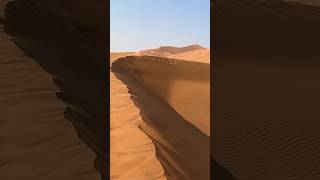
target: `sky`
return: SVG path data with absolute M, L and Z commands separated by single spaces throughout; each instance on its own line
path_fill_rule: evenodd
M 110 0 L 110 44 L 111 52 L 122 52 L 135 51 L 154 48 L 158 48 L 160 46 L 175 46 L 180 47 L 194 44 L 198 44 L 205 47 L 210 48 L 210 0 Z

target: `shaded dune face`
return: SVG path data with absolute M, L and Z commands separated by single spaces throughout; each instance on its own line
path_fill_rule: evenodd
M 131 57 L 121 58 L 112 64 L 112 71 L 128 88 L 134 102 L 139 109 L 144 122 L 140 127 L 152 140 L 155 145 L 157 156 L 163 167 L 166 175 L 168 179 L 209 179 L 210 175 L 210 147 L 209 128 L 209 100 L 209 65 L 200 63 L 191 62 L 155 57 L 141 56 L 143 57 Z
M 67 106 L 65 113 L 65 117 L 72 122 L 80 138 L 96 153 L 97 157 L 95 164 L 96 168 L 105 175 L 107 172 L 107 151 L 106 147 L 107 137 L 106 105 L 105 100 L 107 98 L 106 93 L 107 78 L 106 67 L 106 53 L 107 45 L 105 37 L 107 33 L 106 26 L 106 16 L 102 13 L 106 12 L 106 6 L 105 1 L 80 1 L 82 2 L 70 0 L 66 1 L 51 1 L 31 0 L 29 1 L 18 0 L 8 3 L 5 18 L 2 22 L 7 33 L 13 37 L 14 43 L 45 70 L 53 76 L 54 83 L 59 87 L 60 91 L 57 95 Z M 91 17 L 88 8 L 99 10 L 101 16 L 94 11 Z M 69 12 L 65 5 L 72 6 L 73 10 Z
M 190 123 L 194 125 L 204 133 L 209 136 L 210 116 L 210 65 L 203 63 L 193 63 L 185 61 L 169 59 L 163 59 L 156 57 L 141 57 L 137 58 L 133 57 L 128 57 L 127 60 L 123 59 L 118 60 L 122 62 L 126 61 L 126 68 L 131 69 L 138 80 L 151 91 L 165 101 Z
M 150 138 L 142 131 L 138 127 L 142 120 L 141 116 L 139 114 L 139 110 L 130 98 L 130 94 L 128 92 L 128 88 L 110 71 L 110 178 L 113 180 L 121 179 L 144 180 L 154 179 L 155 180 L 162 180 L 166 179 L 160 163 L 156 157 L 155 148 Z
M 212 147 L 215 160 L 225 167 L 236 179 L 257 179 L 261 180 L 274 179 L 305 179 L 316 180 L 320 178 L 319 170 L 320 142 L 318 105 L 320 101 L 319 95 L 319 50 L 318 43 L 320 38 L 319 34 L 320 8 L 298 3 L 266 0 L 258 1 L 251 0 L 241 1 L 216 0 L 213 6 L 213 34 L 215 41 L 212 48 L 215 59 L 212 70 L 213 94 L 212 108 L 213 122 L 211 126 L 212 135 L 214 139 Z

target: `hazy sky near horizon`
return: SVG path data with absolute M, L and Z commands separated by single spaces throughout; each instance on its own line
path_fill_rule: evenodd
M 139 50 L 154 48 L 167 45 L 179 47 L 194 44 L 198 44 L 205 47 L 210 48 L 210 0 L 162 0 L 158 1 L 154 0 L 111 0 L 110 17 L 110 47 L 112 52 L 136 51 Z

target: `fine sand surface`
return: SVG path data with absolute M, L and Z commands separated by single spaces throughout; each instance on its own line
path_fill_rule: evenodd
M 6 33 L 3 32 L 3 28 L 1 24 L 0 39 L 0 80 L 1 84 L 0 91 L 0 107 L 1 111 L 0 120 L 0 180 L 25 179 L 46 179 L 51 180 L 64 179 L 91 180 L 100 178 L 98 170 L 105 175 L 108 165 L 105 145 L 107 136 L 106 129 L 106 106 L 105 102 L 106 94 L 106 70 L 107 66 L 106 59 L 106 29 L 102 20 L 105 16 L 105 4 L 101 1 L 81 3 L 72 0 L 50 1 L 33 0 L 29 1 L 13 1 L 9 4 L 6 0 L 0 2 L 0 14 L 5 16 L 5 20 L 1 20 Z
M 63 179 L 78 179 L 87 180 L 98 179 L 99 176 L 93 165 L 95 157 L 94 153 L 85 145 L 79 139 L 71 123 L 63 117 L 65 107 L 57 98 L 55 94 L 58 91 L 52 81 L 52 77 L 45 72 L 31 59 L 25 56 L 13 43 L 9 41 L 9 37 L 0 31 L 0 67 L 1 71 L 0 76 L 0 107 L 1 111 L 0 118 L 0 134 L 1 138 L 0 143 L 0 180 L 25 179 L 46 179 L 50 180 Z
M 111 89 L 111 163 L 110 170 L 112 179 L 126 179 L 127 175 L 135 175 L 131 177 L 138 179 L 209 179 L 210 157 L 210 140 L 209 136 L 210 132 L 209 91 L 209 64 L 200 63 L 188 61 L 148 56 L 139 56 L 135 53 L 127 57 L 127 53 L 122 54 L 125 58 L 115 59 L 119 58 L 119 53 L 115 54 L 111 53 L 112 68 L 110 85 Z M 177 48 L 167 46 L 167 47 L 158 48 L 163 50 L 168 48 L 170 52 L 161 52 L 160 56 L 172 56 L 173 53 L 179 54 L 199 50 L 198 46 L 194 49 L 185 48 L 181 51 Z M 203 61 L 200 59 L 196 59 L 189 58 L 195 61 Z M 151 51 L 158 51 L 156 48 Z
M 262 180 L 277 179 L 282 180 L 301 179 L 316 180 L 320 179 L 320 123 L 319 119 L 320 87 L 319 81 L 320 77 L 319 64 L 320 56 L 319 51 L 320 11 L 319 7 L 302 4 L 303 0 L 299 0 L 300 3 L 266 0 L 247 0 L 243 1 L 221 0 L 216 0 L 213 6 L 212 18 L 214 31 L 213 36 L 214 42 L 212 47 L 214 56 L 212 87 L 212 109 L 213 122 L 211 129 L 213 138 L 214 159 L 237 179 L 249 180 L 256 179 Z

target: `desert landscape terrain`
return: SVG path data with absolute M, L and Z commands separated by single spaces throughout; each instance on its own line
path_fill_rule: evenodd
M 159 48 L 137 52 L 111 53 L 110 65 L 108 62 L 107 19 L 105 1 L 47 0 L 1 0 L 0 5 L 0 69 L 0 180 L 21 179 L 71 179 L 84 180 L 106 178 L 118 180 L 183 179 L 209 180 L 210 161 L 237 179 L 249 180 L 290 179 L 320 180 L 320 142 L 318 106 L 320 102 L 319 68 L 320 14 L 319 2 L 315 0 L 284 1 L 278 0 L 214 0 L 211 13 L 213 42 L 211 47 L 214 57 L 211 63 L 209 50 L 197 45 L 182 47 L 163 46 Z M 110 128 L 108 122 L 106 98 L 108 82 L 110 86 Z M 110 129 L 110 167 L 107 145 L 108 129 Z M 224 179 L 223 175 L 214 167 L 216 179 Z M 109 65 L 111 71 L 106 73 Z M 211 99 L 212 105 L 208 107 Z
M 110 106 L 110 167 L 111 179 L 134 179 L 138 180 L 161 179 L 201 179 L 205 180 L 210 178 L 210 50 L 197 45 L 182 47 L 165 46 L 155 49 L 144 50 L 137 52 L 111 53 L 110 92 L 111 101 Z
M 108 136 L 106 128 L 107 124 L 106 100 L 107 78 L 106 72 L 107 66 L 107 40 L 106 15 L 106 1 L 83 1 L 65 0 L 51 1 L 33 0 L 29 1 L 19 0 L 12 1 L 2 0 L 0 4 L 0 109 L 0 180 L 29 179 L 45 179 L 49 180 L 66 179 L 88 180 L 100 179 L 102 173 L 106 180 L 108 163 L 106 145 Z

